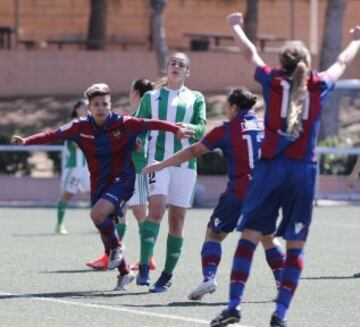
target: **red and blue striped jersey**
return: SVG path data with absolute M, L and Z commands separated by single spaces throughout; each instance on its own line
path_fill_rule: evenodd
M 257 67 L 255 75 L 255 80 L 261 84 L 263 89 L 263 94 L 266 108 L 265 115 L 265 139 L 261 146 L 261 158 L 267 159 L 271 159 L 278 155 L 282 155 L 289 158 L 307 161 L 315 161 L 315 149 L 321 112 L 327 96 L 334 86 L 334 84 L 323 80 L 315 70 L 310 71 L 307 85 L 308 89 L 305 99 L 302 121 L 303 123 L 303 130 L 297 139 L 287 135 L 287 120 L 292 82 L 286 76 L 282 70 L 274 69 L 268 66 Z
M 260 146 L 263 136 L 262 124 L 258 121 L 257 117 L 253 111 L 241 110 L 237 114 L 233 119 L 228 122 L 224 122 L 222 125 L 215 128 L 204 137 L 201 142 L 205 146 L 211 151 L 217 148 L 221 149 L 227 161 L 228 178 L 229 178 L 226 191 L 234 194 L 240 198 L 244 197 L 250 180 L 252 171 L 259 158 L 259 152 Z
M 108 186 L 119 178 L 127 180 L 131 183 L 135 178 L 135 170 L 131 158 L 131 154 L 134 149 L 137 136 L 151 129 L 159 129 L 176 133 L 179 128 L 175 125 L 167 122 L 161 121 L 142 119 L 121 115 L 111 112 L 104 125 L 100 129 L 95 123 L 94 118 L 90 115 L 83 118 L 76 119 L 54 131 L 47 132 L 34 135 L 25 139 L 25 145 L 50 143 L 59 140 L 70 140 L 76 143 L 84 153 L 89 167 L 91 182 L 91 193 L 96 196 L 100 195 L 104 190 Z

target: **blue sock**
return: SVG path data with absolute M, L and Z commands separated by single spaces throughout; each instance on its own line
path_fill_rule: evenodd
M 113 220 L 108 217 L 100 224 L 94 226 L 96 226 L 96 227 L 108 243 L 111 250 L 112 249 L 117 247 L 121 244 L 120 243 L 116 230 L 115 225 Z
M 202 263 L 202 271 L 204 280 L 206 280 L 212 277 L 216 276 L 217 269 L 221 259 L 222 251 L 221 247 L 221 243 L 212 241 L 205 241 L 203 245 L 201 253 Z
M 247 281 L 250 272 L 253 256 L 257 245 L 247 240 L 241 239 L 239 241 L 234 255 L 230 281 L 230 295 L 228 307 L 230 309 L 236 309 L 240 304 L 242 299 L 246 281 Z
M 281 286 L 280 285 L 281 277 L 285 262 L 285 259 L 286 255 L 284 249 L 280 246 L 276 246 L 265 251 L 266 257 L 267 262 L 273 273 L 277 287 Z
M 284 320 L 292 299 L 298 284 L 301 274 L 303 267 L 303 249 L 288 249 L 286 256 L 285 264 L 282 275 L 280 287 L 278 291 L 278 295 L 276 301 L 276 312 L 280 318 Z

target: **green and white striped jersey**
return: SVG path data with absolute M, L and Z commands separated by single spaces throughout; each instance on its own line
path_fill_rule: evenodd
M 206 116 L 206 106 L 204 96 L 199 92 L 193 91 L 183 86 L 180 90 L 173 90 L 163 87 L 157 90 L 147 92 L 142 99 L 140 108 L 137 117 L 164 120 L 175 123 L 180 122 L 185 123 L 193 130 L 194 134 L 190 139 L 185 139 L 178 141 L 174 134 L 169 132 L 157 131 L 150 131 L 150 137 L 148 155 L 149 162 L 154 160 L 161 161 L 167 158 L 177 152 L 200 140 L 203 136 L 205 132 Z M 191 168 L 196 170 L 196 159 L 182 164 L 181 167 Z
M 141 151 L 137 152 L 133 151 L 132 154 L 132 160 L 135 167 L 135 170 L 137 174 L 141 174 L 143 169 L 147 164 L 148 146 L 149 132 L 148 132 L 140 134 L 137 138 L 142 142 L 142 147 Z M 138 108 L 137 112 L 131 116 L 138 117 L 139 112 L 139 109 Z
M 87 166 L 86 159 L 81 149 L 73 142 L 69 141 L 65 141 L 64 144 L 64 156 L 63 160 L 64 164 L 64 168 L 76 168 L 85 167 Z

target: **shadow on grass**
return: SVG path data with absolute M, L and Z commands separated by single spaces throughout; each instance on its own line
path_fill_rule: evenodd
M 302 277 L 301 280 L 340 280 L 355 279 L 359 277 L 351 276 L 320 276 L 316 277 Z
M 56 299 L 63 298 L 71 298 L 75 299 L 84 298 L 107 298 L 127 296 L 137 296 L 141 295 L 150 294 L 148 292 L 126 293 L 121 293 L 113 291 L 77 291 L 73 292 L 63 292 L 41 293 L 19 294 L 6 294 L 0 295 L 0 300 L 12 299 L 41 298 L 52 298 Z
M 107 270 L 103 270 L 85 269 L 76 269 L 72 270 L 62 270 L 44 271 L 39 271 L 39 273 L 59 274 L 65 274 L 82 273 L 89 273 L 91 272 L 96 273 L 103 272 L 107 272 Z

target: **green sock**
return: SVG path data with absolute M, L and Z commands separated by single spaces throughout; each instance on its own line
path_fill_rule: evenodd
M 127 227 L 127 224 L 125 223 L 117 223 L 116 226 L 117 233 L 120 241 L 122 241 L 124 237 Z
M 183 237 L 176 237 L 169 235 L 168 234 L 167 243 L 167 248 L 165 266 L 164 272 L 169 273 L 167 274 L 172 274 L 178 261 L 180 257 L 183 243 Z
M 58 225 L 62 224 L 64 219 L 65 213 L 67 207 L 67 203 L 60 200 L 57 204 L 57 223 Z
M 159 234 L 160 226 L 159 224 L 148 221 L 146 221 L 142 224 L 141 231 L 141 244 L 140 263 L 143 264 L 149 264 L 151 258 L 153 254 L 153 250 L 155 246 L 156 241 Z
M 141 237 L 142 230 L 144 222 L 140 222 L 142 223 L 138 223 L 138 228 L 139 236 Z

